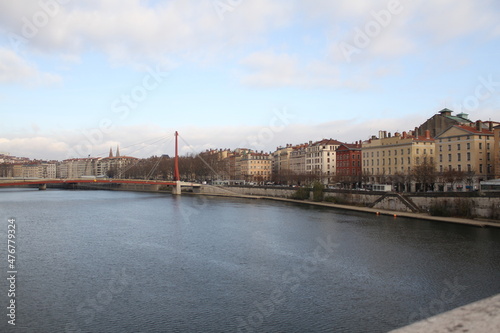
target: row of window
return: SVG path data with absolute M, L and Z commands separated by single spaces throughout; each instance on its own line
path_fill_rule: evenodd
M 376 166 L 381 166 L 379 165 L 385 166 L 387 160 L 387 165 L 391 165 L 391 161 L 394 161 L 394 165 L 398 165 L 398 158 L 393 158 L 395 159 L 389 158 L 384 158 L 386 159 L 382 159 L 382 163 L 380 163 L 380 159 L 374 160 L 375 159 L 369 160 L 363 160 L 363 166 L 365 167 L 370 166 L 370 160 L 371 162 L 371 166 L 375 166 L 375 160 L 376 162 Z M 401 165 L 404 165 L 405 160 L 402 156 L 399 160 Z M 417 156 L 415 159 L 416 164 L 420 164 L 420 157 Z M 407 164 L 411 164 L 411 157 L 407 157 Z M 427 156 L 423 156 L 423 161 L 427 162 Z M 432 156 L 431 155 L 430 159 L 431 164 L 434 160 Z
M 462 137 L 463 136 L 459 136 L 454 139 L 456 141 L 460 141 Z M 485 136 L 486 140 L 490 140 L 490 136 L 488 135 Z M 450 136 L 448 139 L 448 142 L 451 142 L 452 140 L 452 139 Z M 470 136 L 466 136 L 466 140 L 470 140 Z M 442 143 L 444 139 L 439 139 L 439 142 Z M 481 135 L 479 135 L 479 139 L 481 140 L 483 136 Z
M 471 145 L 470 143 L 466 143 L 466 149 L 469 150 L 471 149 Z M 459 143 L 456 144 L 456 149 L 459 150 L 461 150 L 461 144 Z M 483 143 L 481 142 L 479 142 L 479 149 L 483 149 Z M 489 150 L 490 150 L 490 143 L 486 143 L 486 149 Z M 443 150 L 443 145 L 439 145 L 439 151 L 442 152 Z M 448 146 L 448 151 L 450 151 L 452 150 L 452 146 L 450 143 Z
M 394 169 L 394 174 L 395 173 L 399 172 L 404 173 L 406 168 L 402 167 L 398 169 L 396 166 L 393 170 L 392 168 L 390 166 L 387 170 L 388 172 L 386 173 L 386 168 L 364 168 L 364 172 L 366 173 L 377 174 L 384 174 L 391 175 Z M 411 169 L 410 167 L 407 167 L 407 173 L 410 173 Z
M 472 168 L 471 164 L 467 164 L 465 167 L 467 168 L 465 168 L 460 164 L 458 164 L 457 167 L 457 171 L 466 171 L 470 172 L 473 171 Z M 486 168 L 487 169 L 487 173 L 491 173 L 492 171 L 492 165 L 490 164 L 488 164 Z M 479 174 L 482 174 L 483 172 L 483 164 L 479 164 Z M 445 169 L 442 164 L 441 166 L 440 164 L 440 172 L 443 172 Z M 448 165 L 448 168 L 447 168 L 450 172 L 453 168 L 452 165 Z
M 378 151 L 376 152 L 371 152 L 371 157 L 380 157 L 380 152 Z M 370 153 L 368 152 L 363 152 L 363 156 L 364 158 L 368 158 L 370 157 Z M 398 149 L 397 149 L 392 150 L 394 157 L 398 155 Z M 407 148 L 407 154 L 411 154 L 411 148 Z M 416 154 L 420 154 L 420 148 L 416 148 Z M 433 149 L 429 149 L 429 154 L 433 156 Z M 400 149 L 400 154 L 403 155 L 404 153 L 404 148 Z M 423 150 L 423 154 L 426 155 L 428 150 L 424 148 Z M 381 156 L 385 158 L 385 150 L 383 150 Z M 387 152 L 388 156 L 391 156 L 391 150 L 386 150 L 388 151 Z
M 339 161 L 338 160 L 337 165 L 338 168 L 343 167 L 350 167 L 350 165 L 349 161 Z M 360 161 L 352 161 L 352 167 L 356 167 L 356 163 L 359 168 L 360 166 Z
M 462 154 L 457 152 L 456 157 L 457 162 L 460 162 L 462 159 Z M 466 159 L 467 161 L 471 161 L 471 154 L 472 153 L 468 152 L 466 154 Z M 491 161 L 491 154 L 489 151 L 487 154 L 487 161 Z M 452 162 L 452 154 L 448 154 L 448 162 Z M 439 162 L 443 162 L 443 156 L 441 153 L 439 156 Z

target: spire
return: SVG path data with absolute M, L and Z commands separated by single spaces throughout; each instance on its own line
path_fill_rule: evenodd
M 117 146 L 116 153 L 116 157 L 120 157 L 119 146 L 118 144 Z
M 110 146 L 109 157 L 108 155 L 109 158 L 113 157 L 113 154 L 112 149 Z

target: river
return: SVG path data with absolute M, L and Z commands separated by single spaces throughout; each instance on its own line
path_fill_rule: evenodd
M 0 189 L 0 258 L 2 274 L 0 285 L 1 318 L 0 331 L 37 332 L 384 332 L 459 306 L 500 293 L 500 230 L 384 216 L 263 200 L 113 191 L 89 191 L 17 189 Z M 14 217 L 16 226 L 15 241 L 15 297 L 7 297 L 9 288 L 7 253 L 8 221 Z M 9 301 L 15 298 L 15 329 L 8 321 Z

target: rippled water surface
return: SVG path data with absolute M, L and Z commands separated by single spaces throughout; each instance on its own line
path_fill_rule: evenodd
M 384 332 L 423 318 L 500 292 L 500 230 L 356 213 L 262 200 L 182 196 L 178 197 L 162 194 L 107 191 L 80 191 L 17 189 L 1 189 L 0 194 L 0 259 L 3 278 L 0 283 L 1 318 L 0 331 L 13 330 L 7 323 L 7 218 L 15 217 L 17 228 L 16 332 L 339 332 Z

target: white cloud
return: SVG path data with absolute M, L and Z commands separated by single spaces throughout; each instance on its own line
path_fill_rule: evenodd
M 22 83 L 30 86 L 48 84 L 60 82 L 61 80 L 60 76 L 54 74 L 42 72 L 37 69 L 35 65 L 31 64 L 19 56 L 11 50 L 3 48 L 0 48 L 0 83 Z
M 295 86 L 305 88 L 325 87 L 358 89 L 362 89 L 366 88 L 366 81 L 356 75 L 352 75 L 347 79 L 343 79 L 340 68 L 329 62 L 318 60 L 312 60 L 308 62 L 301 61 L 298 55 L 291 55 L 286 53 L 278 54 L 268 51 L 256 52 L 243 59 L 241 62 L 247 69 L 241 78 L 242 83 L 249 85 L 262 87 L 283 86 Z

